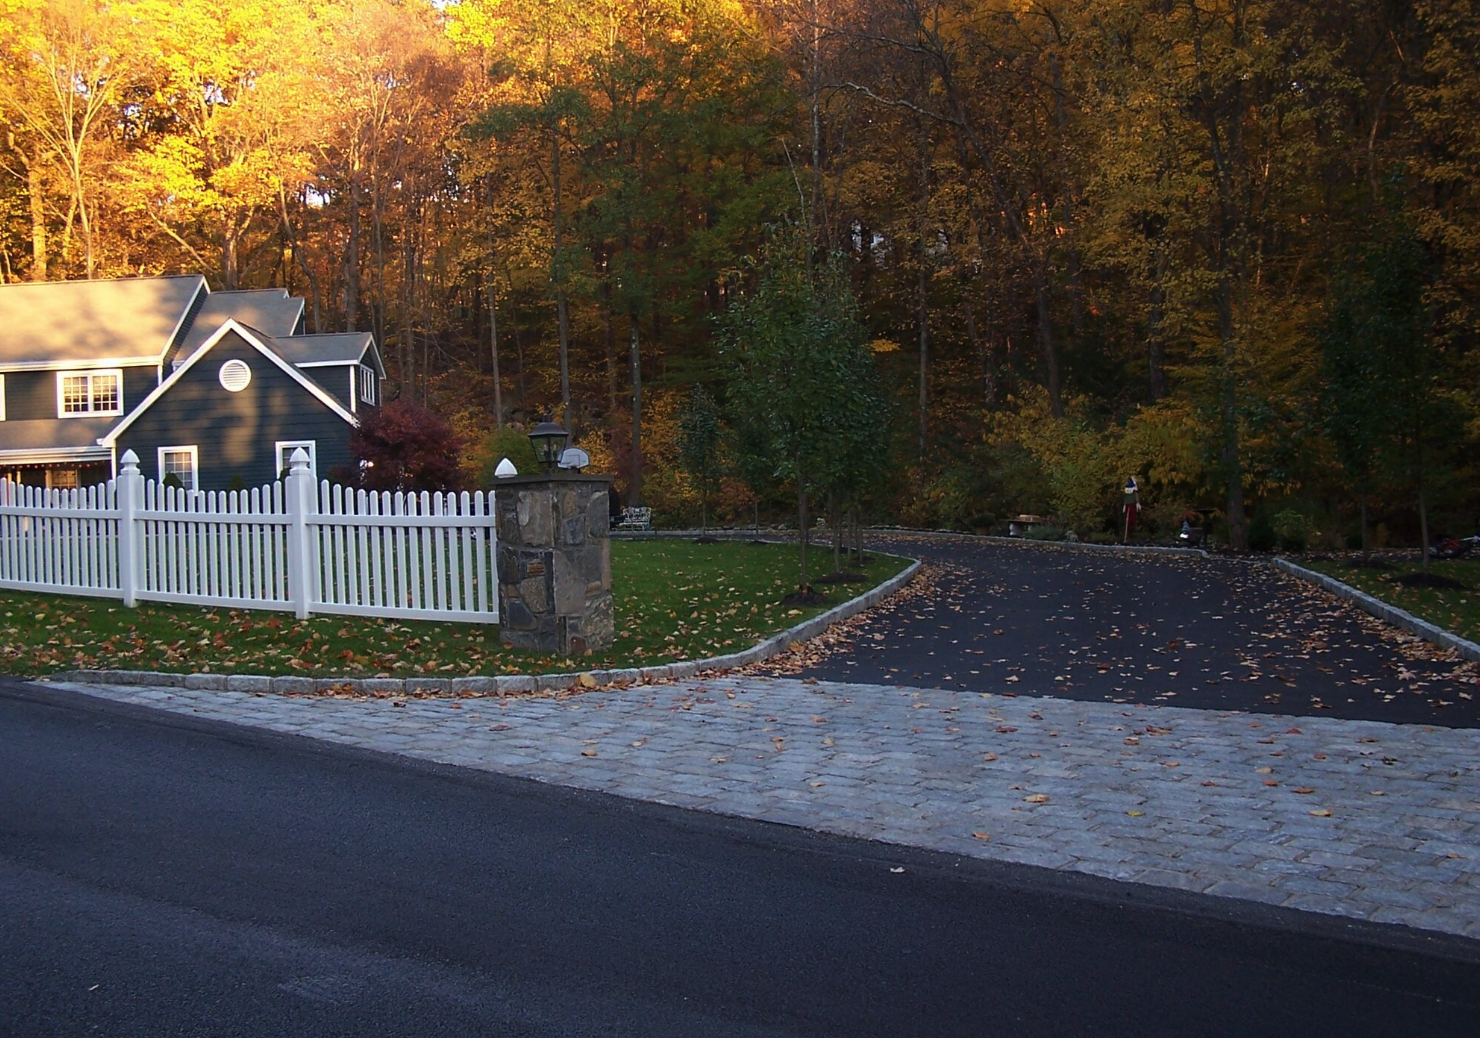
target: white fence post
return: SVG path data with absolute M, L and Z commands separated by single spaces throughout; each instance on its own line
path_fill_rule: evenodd
M 118 528 L 118 573 L 123 605 L 133 609 L 137 604 L 141 556 L 143 548 L 140 525 L 136 515 L 143 502 L 144 479 L 139 470 L 137 453 L 130 449 L 121 457 L 122 469 L 116 480 L 116 490 L 119 513 Z
M 294 449 L 285 483 L 286 506 L 289 518 L 287 554 L 289 595 L 298 619 L 307 619 L 314 596 L 316 576 L 310 539 L 314 532 L 309 529 L 308 516 L 314 508 L 314 480 L 309 468 L 309 459 L 305 450 L 300 447 Z

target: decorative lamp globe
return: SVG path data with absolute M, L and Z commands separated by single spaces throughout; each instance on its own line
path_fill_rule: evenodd
M 529 434 L 536 459 L 544 468 L 546 473 L 552 473 L 560 460 L 569 433 L 560 425 L 551 421 L 548 415 L 545 421 L 538 424 Z

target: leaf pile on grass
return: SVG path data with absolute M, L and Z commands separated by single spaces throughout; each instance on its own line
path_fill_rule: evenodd
M 1309 567 L 1350 585 L 1396 607 L 1469 640 L 1480 641 L 1480 590 L 1480 561 L 1464 560 L 1440 560 L 1431 563 L 1431 573 L 1447 579 L 1453 586 L 1427 586 L 1412 579 L 1422 573 L 1419 562 L 1391 562 L 1386 569 L 1379 570 L 1323 560 L 1306 563 Z
M 0 673 L 38 675 L 72 669 L 146 670 L 325 677 L 502 675 L 650 665 L 720 655 L 742 650 L 894 575 L 908 563 L 890 556 L 876 556 L 859 585 L 839 587 L 828 604 L 804 611 L 781 605 L 782 596 L 797 585 L 799 562 L 795 546 L 735 544 L 698 545 L 676 541 L 622 542 L 612 543 L 617 637 L 610 651 L 576 659 L 515 652 L 502 647 L 497 626 L 328 616 L 298 620 L 288 613 L 149 604 L 131 610 L 112 600 L 0 591 Z

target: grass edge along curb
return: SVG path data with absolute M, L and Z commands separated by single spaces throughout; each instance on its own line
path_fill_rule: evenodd
M 1315 584 L 1343 599 L 1351 602 L 1370 614 L 1442 648 L 1453 650 L 1467 660 L 1480 661 L 1480 644 L 1470 641 L 1328 575 L 1303 567 L 1284 558 L 1275 558 L 1273 565 L 1288 574 Z
M 868 527 L 864 532 L 885 535 L 905 535 L 976 540 L 999 544 L 1055 548 L 1070 550 L 1112 551 L 1116 552 L 1188 556 L 1197 555 L 1206 558 L 1214 557 L 1205 548 L 1175 545 L 1127 544 L 1116 542 L 1101 544 L 1086 541 L 1048 540 L 938 529 L 930 530 L 901 527 Z
M 616 682 L 656 681 L 690 677 L 699 672 L 746 666 L 778 655 L 800 642 L 816 637 L 833 624 L 851 618 L 879 604 L 912 581 L 923 564 L 914 559 L 904 570 L 877 586 L 821 614 L 739 652 L 716 657 L 637 668 L 579 671 L 538 675 L 478 676 L 451 678 L 317 678 L 298 676 L 237 675 L 118 670 L 84 670 L 60 672 L 35 680 L 89 684 L 163 687 L 255 693 L 310 694 L 322 691 L 397 694 L 417 692 L 486 695 L 559 691 L 579 686 L 593 688 Z

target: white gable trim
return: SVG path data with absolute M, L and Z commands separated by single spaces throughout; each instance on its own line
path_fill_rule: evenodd
M 301 373 L 253 334 L 249 329 L 229 318 L 216 332 L 105 436 L 97 441 L 102 446 L 113 447 L 118 437 L 138 419 L 144 412 L 163 396 L 215 346 L 229 331 L 233 331 L 339 417 L 352 426 L 358 426 L 357 418 L 324 390 Z
M 173 330 L 167 338 L 158 356 L 157 362 L 161 369 L 170 350 L 175 346 L 177 339 L 185 325 L 197 312 L 195 304 L 203 292 L 208 297 L 210 293 L 204 277 L 197 274 L 197 288 L 190 298 L 180 316 Z

